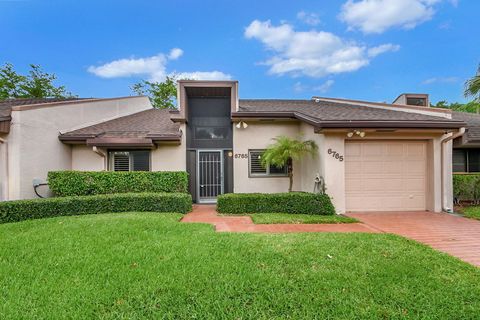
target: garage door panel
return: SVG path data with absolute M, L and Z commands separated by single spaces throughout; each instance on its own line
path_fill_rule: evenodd
M 426 143 L 422 141 L 398 141 L 363 141 L 347 142 L 345 149 L 346 157 L 345 161 L 346 197 L 346 205 L 347 211 L 387 211 L 426 210 Z

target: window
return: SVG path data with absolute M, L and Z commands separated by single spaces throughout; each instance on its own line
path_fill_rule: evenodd
M 265 176 L 288 176 L 288 170 L 287 166 L 282 167 L 280 168 L 272 165 L 265 167 L 262 166 L 261 161 L 261 157 L 264 151 L 265 150 L 249 150 L 249 175 L 252 176 L 260 176 L 258 177 Z
M 132 151 L 109 151 L 109 166 L 111 171 L 150 171 L 150 151 L 146 150 L 136 150 Z
M 420 106 L 426 106 L 426 99 L 424 98 L 416 98 L 408 97 L 407 100 L 407 105 Z
M 195 139 L 203 140 L 204 139 L 212 139 L 216 140 L 221 139 L 226 139 L 228 136 L 229 127 L 195 127 Z
M 474 172 L 480 172 L 480 149 L 454 149 L 453 152 L 452 164 L 453 168 L 453 172 L 461 173 Z

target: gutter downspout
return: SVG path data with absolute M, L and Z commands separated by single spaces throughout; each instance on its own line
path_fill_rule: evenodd
M 441 191 L 442 207 L 442 211 L 446 212 L 451 213 L 453 212 L 453 208 L 447 208 L 446 203 L 446 198 L 444 193 L 445 189 L 445 171 L 444 167 L 445 161 L 445 153 L 444 155 L 445 149 L 445 144 L 450 141 L 462 136 L 465 132 L 466 131 L 464 127 L 462 127 L 455 133 L 441 140 Z
M 3 192 L 5 196 L 5 199 L 2 200 L 6 200 L 8 199 L 8 193 L 9 179 L 8 160 L 8 150 L 7 141 L 4 139 L 0 138 L 0 144 L 2 144 L 4 146 L 5 150 L 5 164 L 3 165 L 5 172 L 5 180 L 4 184 L 5 190 L 4 188 Z M 0 168 L 1 171 L 3 169 L 1 168 Z M 2 183 L 1 180 L 0 183 Z M 1 202 L 2 199 L 0 199 Z
M 103 164 L 103 170 L 106 171 L 106 164 L 107 154 L 95 146 L 92 147 L 93 152 L 97 153 L 100 156 L 104 159 Z

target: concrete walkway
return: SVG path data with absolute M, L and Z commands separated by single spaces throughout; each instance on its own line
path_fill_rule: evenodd
M 254 224 L 249 216 L 221 216 L 217 214 L 215 205 L 193 205 L 193 211 L 185 215 L 181 222 L 208 223 L 213 224 L 217 232 L 258 232 L 277 233 L 300 232 L 360 232 L 377 233 L 377 230 L 362 223 L 334 224 Z
M 480 221 L 465 218 L 444 213 L 422 212 L 378 212 L 374 213 L 362 213 L 348 214 L 348 216 L 358 219 L 367 225 L 382 232 L 392 233 L 406 237 L 428 245 L 437 250 L 447 253 L 473 265 L 480 266 Z

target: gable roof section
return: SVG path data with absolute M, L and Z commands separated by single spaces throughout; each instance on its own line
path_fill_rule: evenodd
M 452 118 L 460 121 L 464 121 L 466 124 L 467 130 L 465 134 L 462 138 L 463 144 L 480 144 L 480 114 L 452 111 Z
M 66 143 L 81 143 L 86 142 L 87 145 L 98 146 L 125 146 L 152 147 L 155 142 L 164 141 L 180 141 L 182 134 L 180 130 L 180 125 L 171 121 L 170 116 L 170 110 L 164 109 L 149 109 L 140 112 L 125 116 L 61 134 L 59 135 L 59 139 Z
M 406 111 L 388 110 L 388 107 L 370 107 L 360 104 L 338 102 L 319 99 L 315 100 L 304 100 L 244 99 L 239 100 L 239 111 L 232 114 L 232 118 L 294 118 L 311 124 L 320 128 L 350 128 L 354 127 L 377 128 L 439 128 L 443 129 L 452 128 L 460 128 L 466 124 L 461 120 L 451 119 L 440 116 L 433 116 L 407 110 Z

